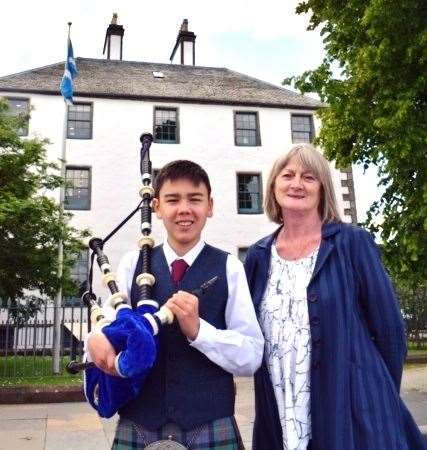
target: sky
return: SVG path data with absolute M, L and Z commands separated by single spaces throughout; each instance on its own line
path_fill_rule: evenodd
M 318 31 L 306 31 L 309 17 L 294 14 L 298 0 L 265 0 L 261 3 L 254 0 L 218 0 L 211 2 L 200 0 L 161 1 L 109 0 L 38 0 L 2 0 L 2 22 L 0 28 L 0 76 L 11 74 L 63 61 L 66 53 L 67 22 L 72 22 L 71 33 L 75 57 L 102 58 L 105 32 L 114 12 L 118 13 L 118 23 L 124 26 L 123 56 L 124 60 L 168 63 L 182 21 L 185 17 L 189 22 L 189 30 L 196 34 L 196 65 L 224 67 L 279 85 L 285 77 L 292 76 L 317 67 L 324 56 L 323 44 Z M 362 170 L 355 168 L 356 201 L 359 221 L 363 221 L 369 204 L 379 197 L 374 167 L 364 174 Z

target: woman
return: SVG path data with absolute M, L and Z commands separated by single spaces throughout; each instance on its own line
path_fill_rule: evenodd
M 265 210 L 270 219 L 281 225 L 274 233 L 259 241 L 248 250 L 245 266 L 253 299 L 266 341 L 264 363 L 255 376 L 256 414 L 252 446 L 258 450 L 425 450 L 419 430 L 399 397 L 399 391 L 406 350 L 404 327 L 397 300 L 389 279 L 383 267 L 374 241 L 365 230 L 340 222 L 328 162 L 310 144 L 298 144 L 274 164 L 267 183 Z

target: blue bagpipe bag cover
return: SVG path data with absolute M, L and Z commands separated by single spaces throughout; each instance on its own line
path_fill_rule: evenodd
M 158 340 L 154 337 L 147 319 L 127 307 L 118 311 L 116 318 L 111 324 L 103 327 L 102 331 L 111 343 L 117 355 L 116 369 L 121 376 L 114 376 L 107 374 L 97 367 L 88 368 L 84 372 L 84 392 L 88 401 L 101 417 L 110 418 L 122 407 L 137 396 L 140 391 L 143 382 L 155 362 L 157 351 Z M 86 352 L 85 359 L 89 356 Z

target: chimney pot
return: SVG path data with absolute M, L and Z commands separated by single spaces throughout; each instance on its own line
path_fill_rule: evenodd
M 107 29 L 104 44 L 103 54 L 106 54 L 107 59 L 116 60 L 122 60 L 123 48 L 123 41 L 124 29 L 122 25 L 117 25 L 118 17 L 118 13 L 113 13 L 112 19 Z
M 182 24 L 181 27 L 181 31 L 186 32 L 188 32 L 188 19 L 184 19 Z
M 176 42 L 169 60 L 173 63 L 176 63 L 184 65 L 195 65 L 195 43 L 196 35 L 192 32 L 188 30 L 188 19 L 184 19 L 180 27 Z

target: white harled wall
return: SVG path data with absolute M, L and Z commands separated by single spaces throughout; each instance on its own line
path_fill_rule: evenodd
M 276 228 L 263 214 L 247 215 L 237 214 L 237 192 L 236 172 L 261 172 L 264 192 L 269 170 L 274 160 L 291 146 L 290 113 L 311 113 L 311 111 L 270 108 L 168 103 L 121 100 L 76 98 L 75 101 L 93 102 L 93 138 L 89 140 L 67 139 L 67 164 L 74 165 L 90 166 L 92 170 L 92 188 L 91 211 L 73 211 L 72 224 L 79 228 L 89 228 L 95 236 L 105 237 L 138 203 L 140 183 L 139 165 L 140 135 L 144 132 L 153 132 L 153 106 L 178 107 L 180 144 L 152 144 L 151 153 L 153 168 L 159 169 L 166 163 L 175 159 L 190 159 L 202 165 L 207 171 L 211 180 L 214 202 L 214 217 L 208 220 L 204 235 L 206 241 L 236 255 L 238 247 L 247 247 Z M 64 104 L 60 96 L 30 95 L 30 102 L 33 109 L 29 126 L 30 136 L 37 135 L 51 140 L 48 150 L 49 157 L 53 160 L 60 158 L 64 116 Z M 234 145 L 234 122 L 233 111 L 258 111 L 260 128 L 261 147 L 242 147 Z M 139 214 L 137 214 L 126 227 L 108 242 L 105 251 L 115 269 L 121 255 L 128 250 L 136 249 L 139 236 Z M 343 213 L 340 173 L 332 168 L 340 208 Z M 161 224 L 154 218 L 153 226 L 156 242 L 160 242 L 163 236 Z M 100 279 L 97 275 L 95 289 L 105 298 L 105 289 L 97 287 Z M 21 94 L 9 94 L 15 97 L 26 97 Z M 319 127 L 319 123 L 315 118 L 315 129 Z

